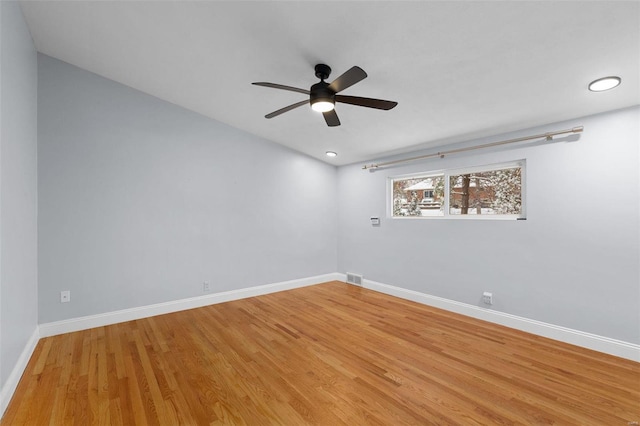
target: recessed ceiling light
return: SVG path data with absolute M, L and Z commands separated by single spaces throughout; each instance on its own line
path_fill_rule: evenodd
M 616 76 L 611 76 L 607 77 L 601 78 L 594 81 L 589 84 L 589 90 L 592 91 L 597 92 L 609 90 L 618 86 L 621 82 L 621 78 Z
M 326 156 L 331 157 L 336 157 L 337 155 L 337 153 L 332 151 L 327 151 L 326 154 Z

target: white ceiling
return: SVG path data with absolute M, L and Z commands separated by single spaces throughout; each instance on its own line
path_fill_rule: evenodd
M 420 2 L 378 1 L 326 2 L 114 1 L 23 1 L 21 5 L 38 51 L 330 163 L 338 165 L 515 130 L 640 104 L 640 2 L 586 1 L 491 2 L 479 1 Z M 313 69 L 316 63 L 326 63 L 334 69 L 329 82 L 356 64 L 370 76 L 342 93 L 398 101 L 396 109 L 385 111 L 340 104 L 335 107 L 343 125 L 329 129 L 320 114 L 304 106 L 267 121 L 263 115 L 303 99 L 306 95 L 250 85 L 256 81 L 268 81 L 307 89 L 317 81 Z M 610 74 L 622 77 L 622 85 L 611 92 L 595 93 L 587 91 L 588 82 Z M 323 155 L 329 149 L 340 155 L 332 160 Z

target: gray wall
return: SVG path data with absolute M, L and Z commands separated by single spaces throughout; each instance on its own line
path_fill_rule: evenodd
M 0 376 L 0 387 L 4 386 L 8 377 L 37 326 L 37 116 L 37 55 L 18 3 L 11 1 L 0 1 L 0 42 L 1 46 L 0 73 Z
M 339 272 L 363 273 L 366 279 L 474 305 L 481 306 L 482 291 L 493 291 L 495 310 L 634 343 L 640 343 L 639 210 L 638 146 L 640 142 L 640 109 L 638 107 L 491 138 L 493 141 L 585 125 L 585 129 L 578 142 L 556 142 L 542 146 L 524 143 L 518 147 L 424 161 L 372 172 L 361 170 L 361 164 L 342 167 L 338 170 L 339 203 Z M 431 220 L 385 219 L 387 177 L 416 172 L 488 164 L 525 158 L 527 162 L 526 179 L 527 221 Z M 379 228 L 371 227 L 369 217 L 379 214 L 384 218 Z M 488 139 L 468 142 L 474 144 L 488 142 Z
M 39 252 L 39 318 L 42 323 L 202 295 L 202 281 L 210 281 L 213 293 L 335 272 L 337 268 L 336 203 L 336 168 L 223 124 L 188 111 L 47 56 L 38 55 Z M 71 303 L 60 304 L 59 291 L 71 290 Z

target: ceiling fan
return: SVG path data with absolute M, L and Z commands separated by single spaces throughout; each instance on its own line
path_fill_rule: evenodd
M 264 117 L 269 119 L 309 103 L 314 110 L 322 112 L 327 125 L 331 127 L 340 126 L 340 121 L 334 108 L 336 102 L 384 110 L 390 110 L 396 106 L 398 102 L 369 98 L 341 95 L 337 94 L 367 77 L 366 72 L 356 65 L 330 83 L 325 82 L 331 72 L 331 68 L 324 64 L 316 64 L 315 69 L 315 74 L 321 81 L 311 86 L 309 90 L 267 82 L 254 82 L 255 85 L 297 92 L 309 95 L 309 99 L 298 102 L 275 111 Z

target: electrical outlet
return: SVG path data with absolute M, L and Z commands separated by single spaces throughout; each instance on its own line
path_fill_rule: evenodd
M 210 290 L 210 283 L 208 281 L 204 281 L 203 284 L 203 292 L 209 292 Z
M 490 292 L 484 292 L 483 295 L 483 303 L 488 305 L 492 305 L 493 303 L 492 293 Z
M 60 296 L 60 301 L 61 303 L 65 303 L 70 302 L 70 291 L 68 290 L 64 291 L 61 291 Z

